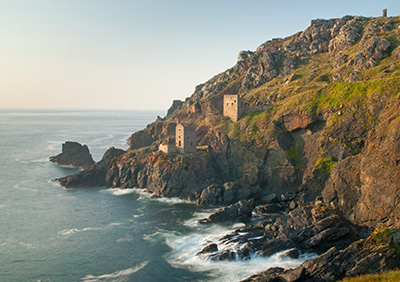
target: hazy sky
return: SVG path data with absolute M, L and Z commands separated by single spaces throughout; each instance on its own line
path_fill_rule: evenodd
M 287 37 L 308 27 L 312 18 L 337 18 L 347 15 L 380 16 L 383 9 L 388 7 L 388 16 L 400 15 L 400 0 L 350 0 L 313 1 L 287 0 L 240 0 L 89 0 L 0 0 L 0 108 L 100 109 L 167 109 L 174 99 L 184 99 L 192 94 L 195 86 L 206 81 L 213 76 L 233 66 L 240 50 L 255 50 L 261 43 L 276 37 Z

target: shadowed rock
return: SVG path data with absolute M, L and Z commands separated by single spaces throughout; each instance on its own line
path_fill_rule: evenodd
M 62 146 L 62 153 L 56 156 L 50 157 L 50 161 L 55 163 L 59 165 L 78 167 L 86 169 L 89 168 L 95 164 L 95 161 L 93 160 L 88 148 L 87 145 L 82 145 L 76 142 L 66 141 Z

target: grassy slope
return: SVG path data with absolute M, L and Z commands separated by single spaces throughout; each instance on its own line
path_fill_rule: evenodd
M 375 282 L 373 281 L 379 282 L 395 282 L 400 281 L 400 270 L 394 270 L 396 271 L 392 271 L 380 274 L 370 275 L 361 276 L 352 278 L 347 278 L 340 281 L 342 282 Z
M 353 82 L 345 82 L 346 74 L 352 70 L 345 65 L 335 69 L 330 62 L 332 58 L 329 53 L 321 53 L 310 57 L 309 62 L 300 66 L 286 77 L 278 77 L 243 95 L 250 108 L 258 103 L 271 106 L 266 111 L 246 114 L 235 124 L 226 119 L 220 119 L 218 127 L 223 133 L 227 133 L 230 138 L 242 141 L 244 143 L 262 143 L 263 131 L 270 129 L 268 125 L 280 113 L 288 111 L 311 113 L 316 116 L 326 113 L 334 113 L 329 121 L 331 123 L 338 123 L 347 115 L 352 115 L 361 108 L 367 107 L 369 103 L 383 97 L 387 100 L 388 106 L 399 98 L 400 80 L 400 61 L 394 61 L 390 56 L 382 60 L 376 67 L 362 71 L 357 74 L 361 81 Z M 367 129 L 373 126 L 377 117 L 366 111 L 362 121 Z M 393 38 L 391 30 L 381 36 L 391 38 L 393 48 L 399 45 L 398 41 Z M 359 43 L 345 52 L 350 56 L 358 47 Z M 296 79 L 285 84 L 286 79 L 294 74 Z M 333 80 L 336 73 L 342 74 L 340 79 Z

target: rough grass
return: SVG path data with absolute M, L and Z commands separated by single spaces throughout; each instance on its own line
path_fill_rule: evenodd
M 396 282 L 400 281 L 400 270 L 395 270 L 393 271 L 387 272 L 379 274 L 371 275 L 367 275 L 351 278 L 347 278 L 340 281 L 342 282 L 375 282 L 373 281 L 380 282 Z
M 333 171 L 332 170 L 337 163 L 336 161 L 333 161 L 332 157 L 326 157 L 322 158 L 318 158 L 314 166 L 313 171 L 314 172 L 316 172 L 320 174 L 329 174 Z

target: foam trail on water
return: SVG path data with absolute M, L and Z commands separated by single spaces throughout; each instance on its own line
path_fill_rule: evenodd
M 100 227 L 85 227 L 87 228 L 80 229 L 76 228 L 68 229 L 63 230 L 58 232 L 58 234 L 64 236 L 68 236 L 76 233 L 88 231 L 95 231 L 104 230 L 104 228 Z
M 82 277 L 81 281 L 88 282 L 107 281 L 107 280 L 112 281 L 122 281 L 120 280 L 116 280 L 122 278 L 126 278 L 131 275 L 139 271 L 144 268 L 148 265 L 149 261 L 145 261 L 140 264 L 130 268 L 122 270 L 117 271 L 109 274 L 105 274 L 97 276 L 93 275 L 86 275 L 83 279 Z

